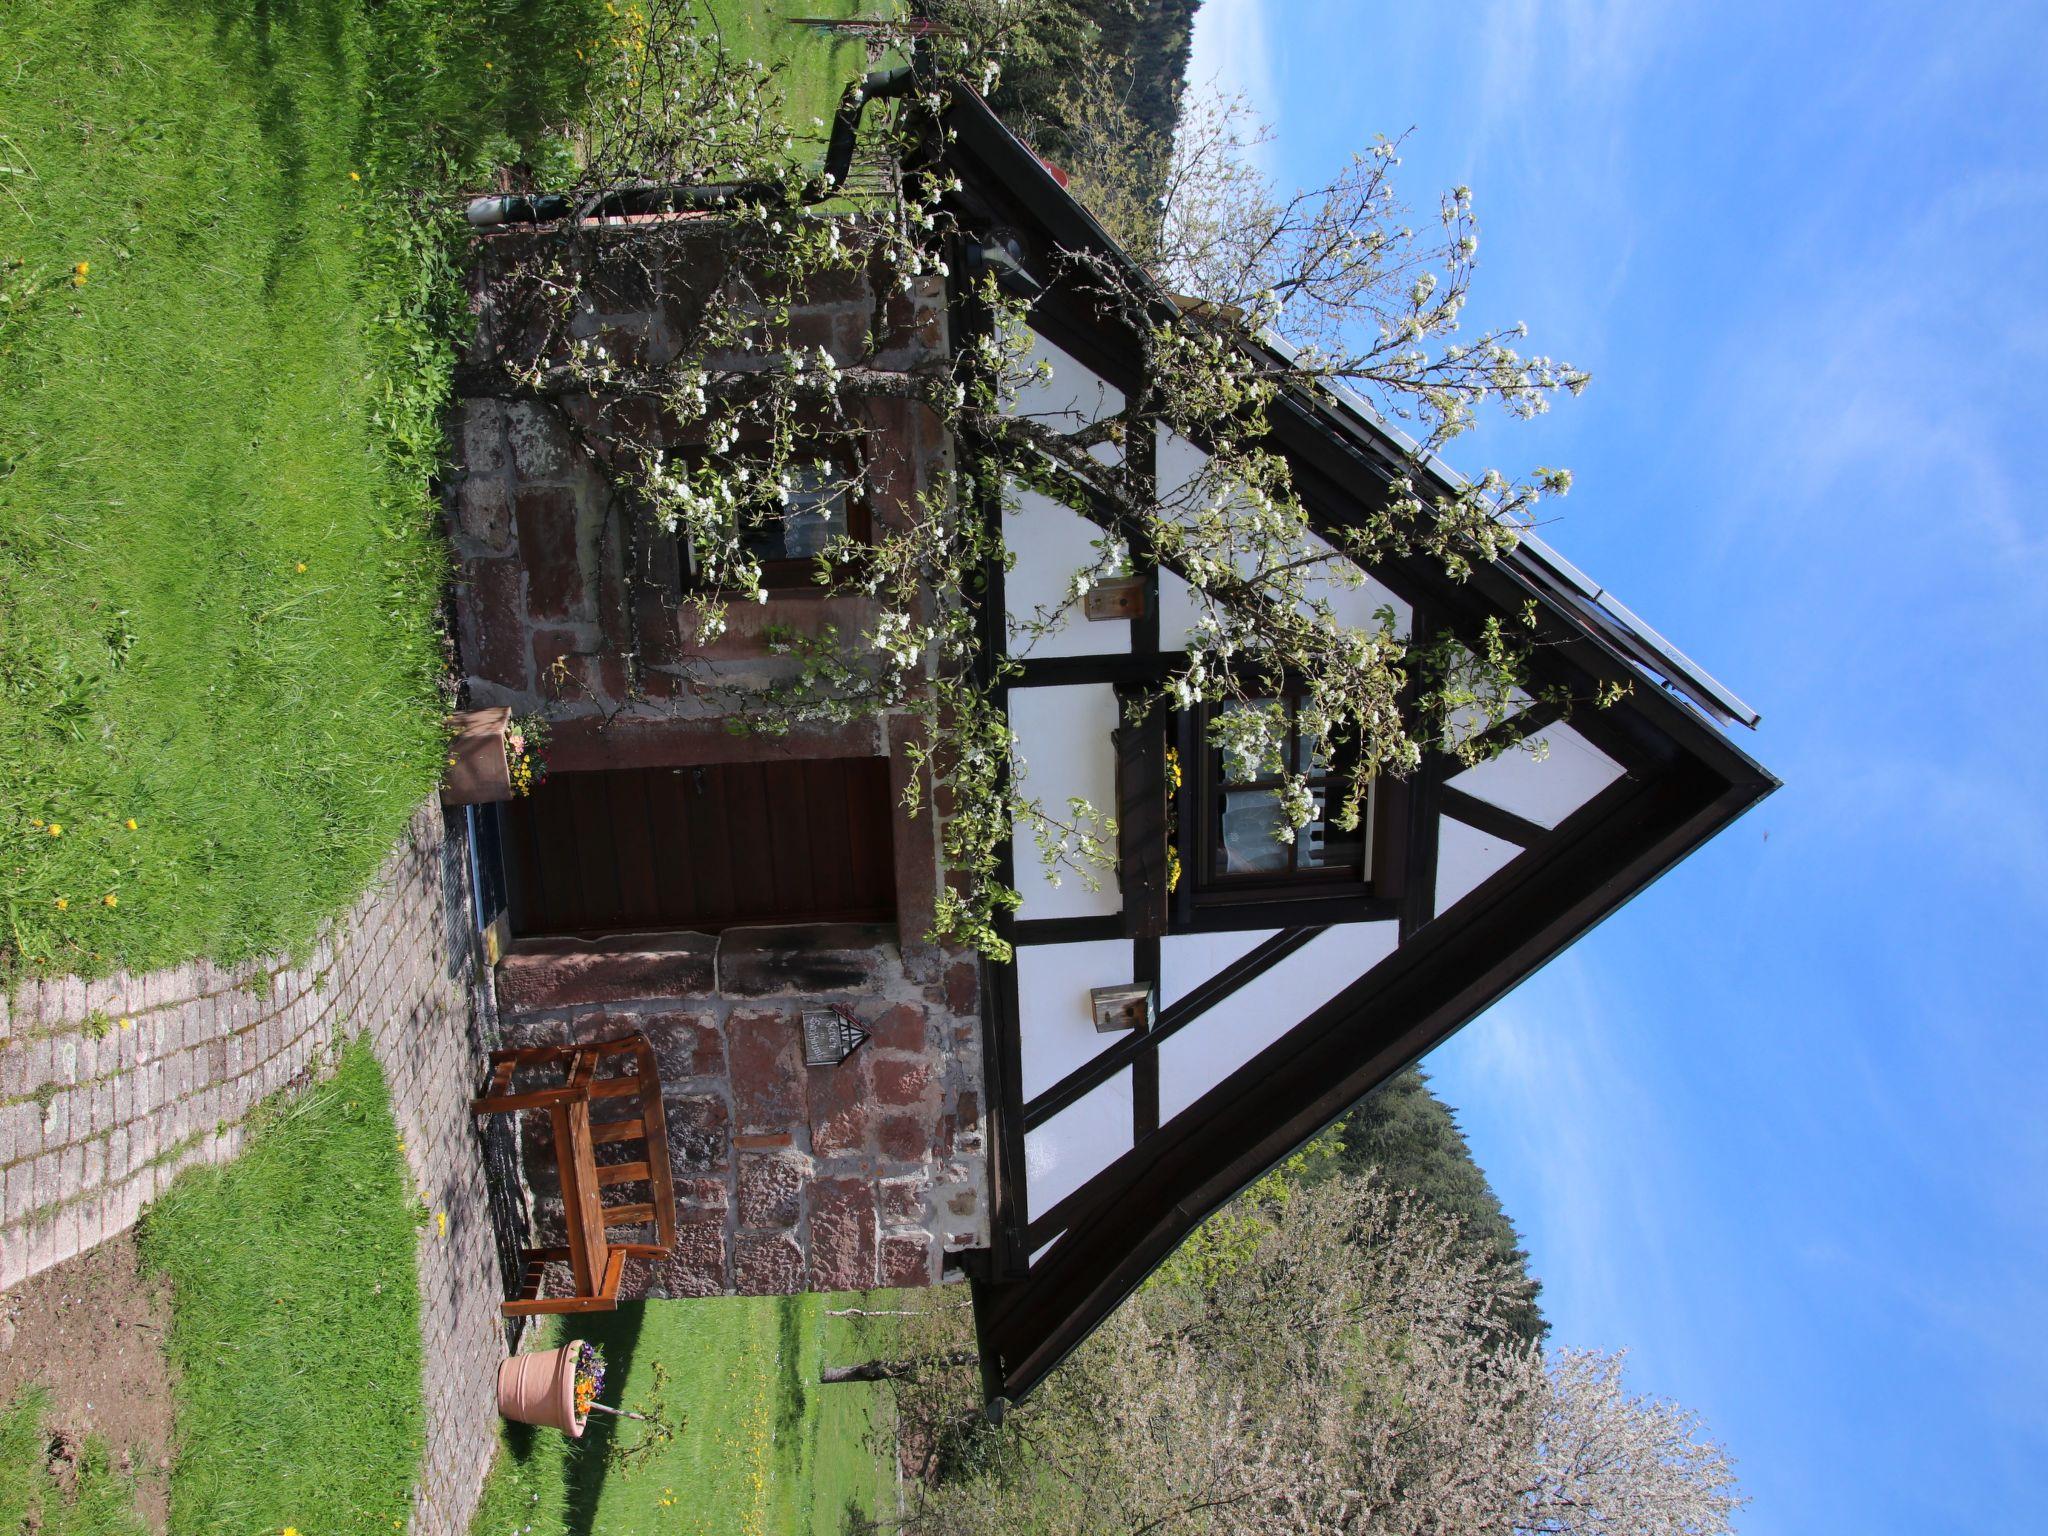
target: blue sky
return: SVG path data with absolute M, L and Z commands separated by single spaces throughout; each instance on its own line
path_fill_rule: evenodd
M 1632 1384 L 1698 1408 L 1740 1459 L 1749 1533 L 2015 1531 L 2039 1525 L 2048 1482 L 2048 1017 L 2036 984 L 2048 942 L 2047 525 L 2041 475 L 2048 390 L 2048 6 L 1478 1 L 1457 5 L 1317 0 L 1206 0 L 1192 75 L 1247 92 L 1277 125 L 1270 165 L 1289 184 L 1312 183 L 1375 133 L 1410 130 L 1404 191 L 1422 212 L 1454 181 L 1473 186 L 1483 233 L 1473 319 L 1529 322 L 1533 345 L 1593 370 L 1594 389 L 1532 427 L 1502 426 L 1452 452 L 1462 468 L 1569 464 L 1578 480 L 1547 536 L 1765 714 L 1748 746 L 1788 782 L 1784 790 L 1435 1055 L 1429 1065 L 1531 1247 L 1557 1343 L 1630 1349 Z

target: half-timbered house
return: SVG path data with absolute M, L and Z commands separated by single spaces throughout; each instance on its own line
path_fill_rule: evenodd
M 924 940 L 939 871 L 929 822 L 902 815 L 904 721 L 740 740 L 693 713 L 680 662 L 689 552 L 647 543 L 566 434 L 517 403 L 476 396 L 462 403 L 468 463 L 450 498 L 462 573 L 458 607 L 470 698 L 554 714 L 558 747 L 549 785 L 496 821 L 510 937 L 498 984 L 508 1032 L 530 1043 L 635 1024 L 662 1052 L 685 1233 L 678 1257 L 635 1282 L 650 1296 L 972 1280 L 989 1397 L 1027 1393 L 1206 1216 L 1365 1094 L 1455 1031 L 1769 792 L 1775 781 L 1726 734 L 1757 715 L 1613 597 L 1534 536 L 1459 582 L 1423 557 L 1391 561 L 1330 599 L 1362 626 L 1388 608 L 1405 636 L 1466 635 L 1533 602 L 1556 641 L 1532 660 L 1540 690 L 1585 699 L 1619 684 L 1611 708 L 1527 706 L 1494 731 L 1544 743 L 1467 767 L 1445 755 L 1375 787 L 1356 831 L 1313 820 L 1292 843 L 1275 838 L 1273 797 L 1212 749 L 1201 709 L 1134 720 L 1124 706 L 1168 677 L 1192 616 L 1185 584 L 1141 557 L 1116 601 L 1071 602 L 1072 574 L 1093 561 L 1102 529 L 1028 489 L 990 506 L 1014 559 L 987 572 L 982 635 L 995 686 L 1037 798 L 1118 809 L 1117 868 L 1098 884 L 1052 880 L 1028 840 L 1010 854 L 1012 964 L 939 951 Z M 958 348 L 979 321 L 967 284 L 988 251 L 1033 288 L 1032 345 L 1051 375 L 1032 385 L 1029 411 L 1087 421 L 1118 413 L 1132 384 L 1128 346 L 1056 273 L 1072 252 L 1124 259 L 1055 175 L 969 91 L 953 91 L 946 121 L 952 277 L 902 301 L 900 356 Z M 1408 445 L 1342 392 L 1281 399 L 1271 429 L 1315 522 L 1327 532 L 1368 515 L 1413 466 Z M 865 503 L 842 514 L 885 523 L 949 468 L 951 449 L 918 406 L 889 401 L 870 420 Z M 858 600 L 788 589 L 697 665 L 764 666 L 760 626 L 857 617 Z M 862 1021 L 874 1038 L 842 1066 L 806 1069 L 798 1048 L 801 1015 L 824 1003 Z M 591 326 L 659 354 L 666 295 L 626 293 Z M 1201 446 L 1163 430 L 1125 443 L 1166 489 L 1199 469 Z M 841 307 L 870 297 L 837 293 L 792 318 L 832 343 Z

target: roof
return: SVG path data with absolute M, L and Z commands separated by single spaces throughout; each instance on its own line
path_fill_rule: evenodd
M 1756 725 L 1757 713 L 1542 540 L 1522 530 L 1518 547 L 1454 583 L 1436 562 L 1408 556 L 1379 572 L 1423 595 L 1436 621 L 1463 629 L 1534 599 L 1566 631 L 1541 664 L 1582 681 L 1644 683 L 1601 719 L 1576 722 L 1600 734 L 1628 770 L 1599 808 L 1517 858 L 1477 896 L 1440 921 L 1413 871 L 1398 950 L 1301 1021 L 1206 1099 L 1153 1132 L 1096 1182 L 1114 1186 L 1076 1213 L 1050 1248 L 1032 1256 L 1020 1210 L 1005 1211 L 1016 1176 L 1003 1166 L 1021 1155 L 1021 1106 L 1001 1080 L 1015 1054 L 1017 1017 L 1005 1017 L 1001 986 L 983 988 L 998 1239 L 995 1252 L 970 1259 L 986 1394 L 994 1402 L 1028 1393 L 1212 1212 L 1373 1089 L 1441 1042 L 1770 793 L 1778 781 L 1723 733 L 1726 724 Z M 1093 252 L 1137 266 L 971 89 L 951 87 L 944 156 L 964 184 L 955 205 L 976 240 L 1020 230 L 1054 248 Z M 1272 426 L 1314 516 L 1357 503 L 1370 479 L 1383 485 L 1414 472 L 1414 448 L 1351 390 L 1290 391 Z M 1124 352 L 1077 300 L 1046 291 L 1032 321 L 1104 377 L 1117 378 Z M 1414 828 L 1430 828 L 1449 768 L 1439 763 L 1417 775 Z M 1425 471 L 1448 487 L 1464 484 L 1450 467 L 1432 459 Z

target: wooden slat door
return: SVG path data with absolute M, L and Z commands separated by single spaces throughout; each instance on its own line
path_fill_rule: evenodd
M 888 921 L 896 916 L 891 799 L 885 758 L 853 758 L 559 774 L 505 809 L 505 853 L 513 931 L 517 936 L 576 935 L 685 929 L 704 931 L 763 922 Z

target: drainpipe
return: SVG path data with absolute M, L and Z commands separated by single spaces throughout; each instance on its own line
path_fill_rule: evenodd
M 650 183 L 622 188 L 589 202 L 579 210 L 568 196 L 557 194 L 487 196 L 474 199 L 466 209 L 469 224 L 479 227 L 552 222 L 576 215 L 582 218 L 613 218 L 715 210 L 748 201 L 785 201 L 787 196 L 781 184 L 754 181 L 687 185 Z M 910 65 L 872 73 L 847 86 L 834 118 L 821 175 L 807 186 L 799 200 L 807 205 L 825 200 L 846 183 L 866 102 L 903 96 L 915 85 L 915 71 Z

